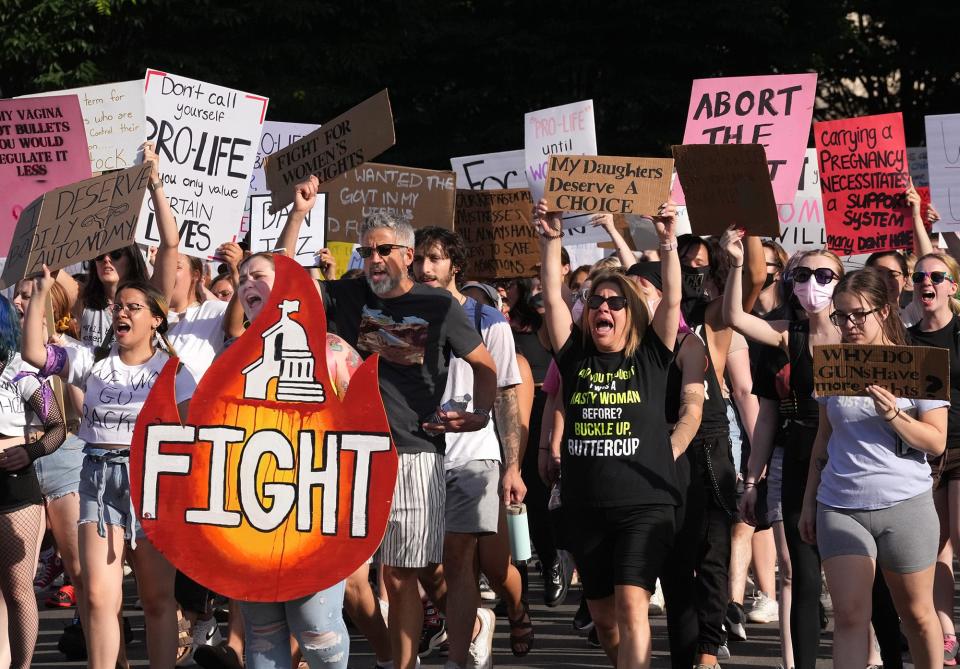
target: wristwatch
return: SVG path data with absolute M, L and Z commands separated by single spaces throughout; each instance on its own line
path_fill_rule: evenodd
M 162 181 L 158 180 L 149 181 L 147 186 L 150 192 L 155 192 L 158 188 L 162 188 Z

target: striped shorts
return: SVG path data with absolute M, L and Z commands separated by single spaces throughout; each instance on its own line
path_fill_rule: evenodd
M 445 532 L 444 512 L 445 506 L 445 480 L 442 455 L 435 453 L 399 453 L 397 480 L 390 514 L 385 534 L 376 558 L 381 564 L 401 568 L 420 568 L 442 562 L 442 551 Z

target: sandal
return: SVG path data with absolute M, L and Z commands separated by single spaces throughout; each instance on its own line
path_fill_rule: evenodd
M 523 611 L 520 617 L 516 620 L 508 618 L 510 629 L 510 644 L 513 655 L 517 657 L 522 657 L 527 655 L 533 647 L 534 637 L 534 633 L 529 605 L 527 601 L 521 600 Z
M 189 656 L 192 649 L 192 639 L 190 622 L 183 616 L 179 608 L 177 609 L 178 624 L 178 647 L 176 659 L 176 665 L 179 666 L 185 663 Z

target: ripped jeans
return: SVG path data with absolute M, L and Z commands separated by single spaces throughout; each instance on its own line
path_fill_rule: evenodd
M 341 582 L 328 589 L 300 599 L 280 603 L 240 602 L 244 618 L 246 666 L 250 669 L 287 669 L 292 665 L 289 638 L 292 634 L 298 640 L 303 657 L 311 669 L 347 669 L 349 655 L 349 635 L 342 617 L 345 583 Z

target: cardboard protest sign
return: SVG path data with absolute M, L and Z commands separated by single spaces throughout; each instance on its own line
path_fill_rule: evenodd
M 324 307 L 308 273 L 287 257 L 277 256 L 275 285 L 261 312 L 241 337 L 221 354 L 198 384 L 185 425 L 178 418 L 174 390 L 178 359 L 171 359 L 155 382 L 136 423 L 131 445 L 130 468 L 131 498 L 148 540 L 187 576 L 228 597 L 249 601 L 285 602 L 323 590 L 345 579 L 374 553 L 384 536 L 397 474 L 397 459 L 377 382 L 378 355 L 373 355 L 359 365 L 359 357 L 341 338 L 328 339 Z M 342 364 L 354 370 L 352 377 L 330 373 Z M 323 564 L 323 569 L 304 569 L 303 564 Z
M 910 184 L 903 127 L 902 114 L 895 113 L 814 123 L 814 137 L 818 154 L 825 221 L 829 249 L 843 255 L 857 254 L 908 247 L 912 246 L 912 222 L 910 210 L 906 203 L 905 191 Z
M 34 199 L 55 188 L 91 177 L 84 126 L 77 96 L 69 95 L 40 98 L 25 98 L 0 100 L 0 256 L 7 256 L 14 230 L 23 211 Z
M 151 69 L 147 71 L 144 87 L 148 134 L 148 140 L 156 142 L 164 190 L 180 226 L 180 251 L 191 256 L 210 258 L 221 244 L 235 240 L 240 227 L 255 157 L 255 148 L 259 140 L 268 102 L 264 97 Z M 151 200 L 147 199 L 142 210 L 137 242 L 148 246 L 159 244 L 159 237 Z
M 250 249 L 252 253 L 273 251 L 277 248 L 280 235 L 290 212 L 290 207 L 285 208 L 276 214 L 269 213 L 270 203 L 270 194 L 251 195 L 250 238 Z M 295 259 L 301 266 L 310 267 L 315 266 L 315 255 L 324 245 L 326 194 L 318 194 L 312 211 L 307 214 L 306 218 L 301 226 L 296 249 L 286 249 L 286 255 Z
M 267 184 L 272 196 L 272 207 L 276 210 L 293 203 L 296 184 L 314 174 L 323 184 L 369 161 L 395 144 L 393 119 L 388 92 L 384 90 L 330 121 L 312 133 L 267 157 L 264 168 Z
M 37 94 L 31 97 L 58 95 L 77 95 L 86 130 L 91 170 L 97 172 L 128 168 L 137 162 L 139 149 L 147 137 L 143 93 L 143 80 L 136 80 Z
M 540 254 L 536 232 L 531 222 L 533 204 L 528 189 L 511 189 L 496 191 L 458 190 L 456 196 L 456 230 L 463 238 L 470 252 L 466 274 L 471 280 L 478 279 L 533 277 L 538 273 L 535 267 L 540 261 Z
M 43 263 L 54 271 L 133 244 L 137 222 L 150 176 L 151 166 L 147 164 L 105 174 L 50 191 L 30 204 L 23 212 L 15 232 L 1 280 L 4 286 L 9 286 L 28 275 L 42 271 Z
M 776 207 L 767 169 L 763 146 L 756 144 L 725 145 L 693 144 L 672 147 L 679 179 L 685 184 L 686 203 L 693 232 L 699 235 L 719 235 L 732 225 L 745 228 L 749 233 L 762 236 L 771 236 L 779 233 Z
M 524 118 L 525 134 L 525 165 L 527 182 L 534 202 L 540 201 L 545 189 L 548 157 L 553 154 L 578 155 L 597 155 L 597 148 L 592 99 L 526 113 Z
M 616 214 L 656 214 L 659 206 L 668 200 L 674 160 L 657 158 L 630 158 L 603 156 L 584 156 L 550 155 L 545 191 L 548 209 L 552 211 L 573 211 Z
M 847 396 L 867 396 L 866 385 L 875 385 L 883 387 L 900 398 L 950 400 L 949 349 L 934 347 L 837 344 L 814 346 L 813 358 L 815 394 L 821 397 L 838 395 Z
M 815 73 L 699 79 L 693 82 L 683 144 L 762 144 L 765 149 L 769 174 L 776 203 L 793 203 L 809 133 L 816 91 L 817 77 Z M 685 201 L 682 188 L 674 186 L 674 200 L 682 205 Z
M 456 178 L 452 172 L 430 170 L 372 163 L 368 163 L 320 186 L 327 194 L 327 241 L 358 242 L 359 227 L 366 216 L 379 210 L 407 220 L 414 227 L 433 225 L 453 229 L 456 189 Z
M 804 159 L 796 196 L 792 204 L 779 204 L 777 208 L 780 231 L 779 236 L 770 238 L 779 243 L 791 255 L 800 251 L 826 248 L 827 241 L 823 217 L 823 209 L 816 149 L 807 149 Z
M 520 188 L 527 188 L 525 168 L 525 155 L 523 149 L 496 153 L 450 158 L 451 166 L 457 177 L 457 182 L 460 187 L 475 190 L 490 190 Z
M 960 114 L 925 116 L 931 200 L 942 218 L 932 227 L 936 231 L 960 232 Z

